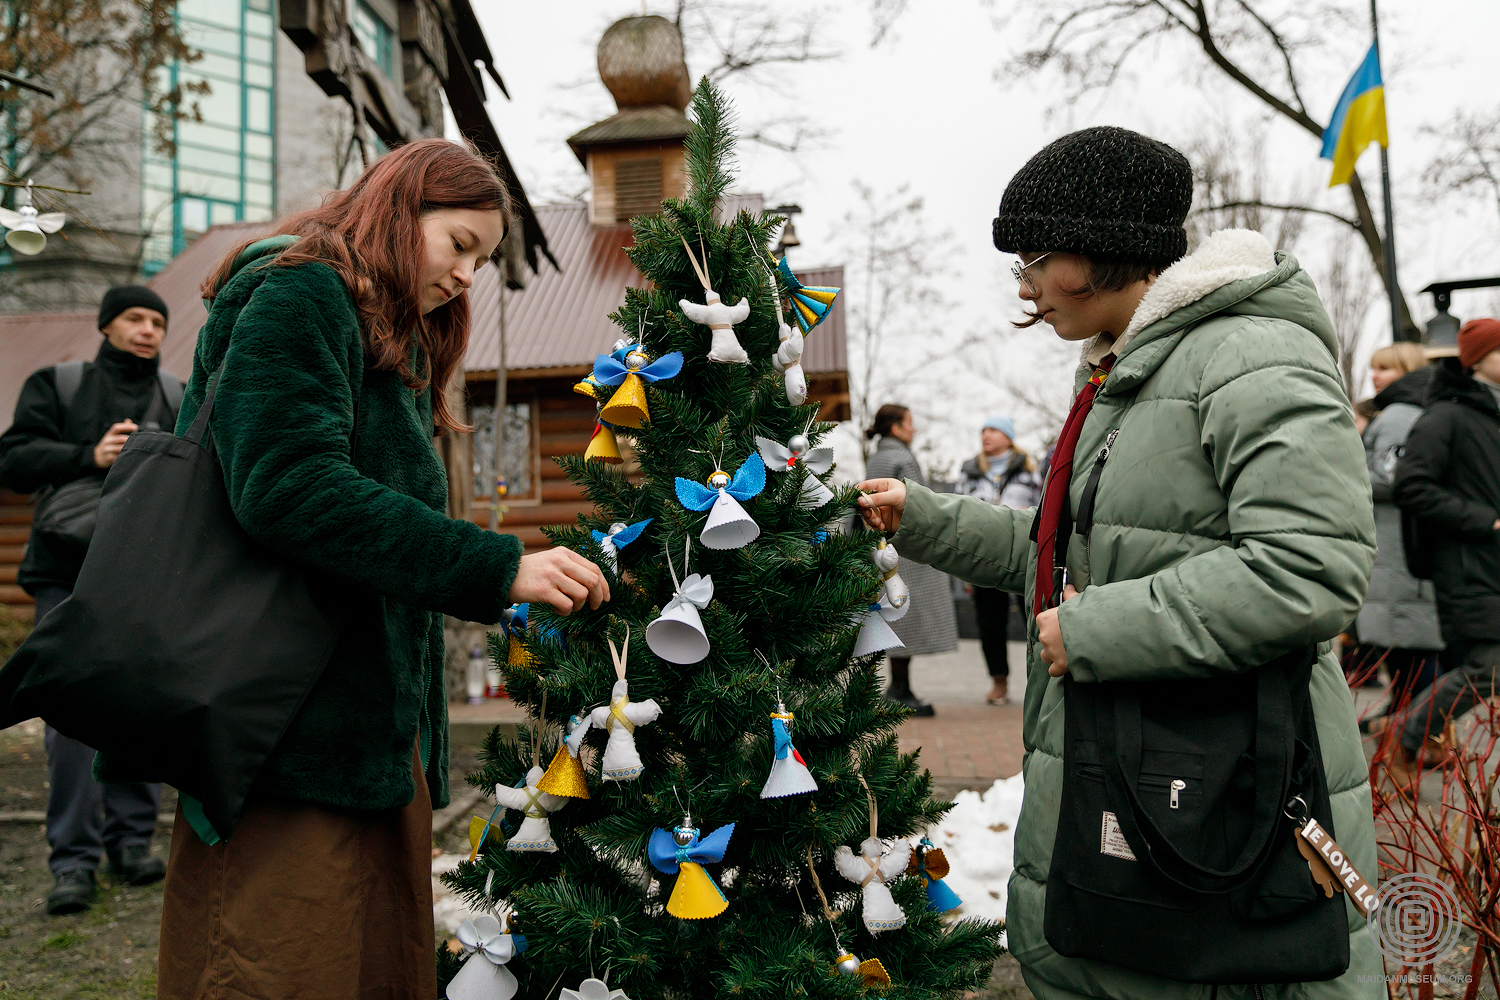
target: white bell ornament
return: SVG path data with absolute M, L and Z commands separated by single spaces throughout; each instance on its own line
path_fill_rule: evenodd
M 577 990 L 564 988 L 559 992 L 558 1000 L 630 1000 L 623 990 L 613 990 L 602 980 L 595 978 L 590 978 L 583 981 Z
M 872 836 L 861 842 L 859 855 L 855 855 L 848 846 L 840 846 L 835 853 L 835 866 L 843 877 L 862 886 L 862 919 L 871 934 L 902 928 L 907 922 L 906 914 L 895 901 L 885 883 L 903 873 L 909 864 L 911 845 L 903 840 L 886 851 L 885 846 L 878 838 Z
M 674 664 L 685 665 L 699 662 L 707 656 L 711 646 L 699 612 L 711 602 L 714 590 L 711 577 L 694 573 L 679 581 L 667 552 L 669 569 L 674 583 L 674 594 L 659 616 L 646 627 L 647 646 L 660 658 Z M 685 571 L 687 566 L 685 551 Z
M 450 982 L 445 993 L 448 1000 L 510 1000 L 518 991 L 518 981 L 505 965 L 523 948 L 494 915 L 482 914 L 460 923 L 456 936 L 468 956 L 463 966 Z
M 709 512 L 709 516 L 699 536 L 702 544 L 711 549 L 726 550 L 741 548 L 759 536 L 760 528 L 740 504 L 761 493 L 765 485 L 766 466 L 757 454 L 751 454 L 732 477 L 721 469 L 716 469 L 707 480 L 707 487 L 681 477 L 675 478 L 675 490 L 679 500 L 686 509 Z
M 788 473 L 800 466 L 806 470 L 798 506 L 804 509 L 818 509 L 833 500 L 835 495 L 818 477 L 831 471 L 834 454 L 832 447 L 812 448 L 806 434 L 796 434 L 784 445 L 770 439 L 758 436 L 754 439 L 763 462 L 770 472 Z

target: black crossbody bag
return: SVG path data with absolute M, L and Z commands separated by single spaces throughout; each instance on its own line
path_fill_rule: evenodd
M 1045 903 L 1044 934 L 1051 947 L 1064 956 L 1092 959 L 1176 980 L 1217 985 L 1288 983 L 1335 979 L 1351 961 L 1344 894 L 1324 895 L 1296 845 L 1292 813 L 1310 815 L 1332 832 L 1331 808 L 1309 688 L 1317 648 L 1302 647 L 1248 672 L 1204 680 L 1084 683 L 1065 677 L 1064 778 Z M 1088 539 L 1099 478 L 1113 440 L 1112 434 L 1091 471 L 1080 506 L 1076 534 Z M 1064 565 L 1067 538 L 1076 531 L 1065 503 L 1055 563 Z
M 104 482 L 96 529 L 72 595 L 44 619 L 0 671 L 0 730 L 37 715 L 61 733 L 83 742 L 141 780 L 163 781 L 196 798 L 219 836 L 228 837 L 241 815 L 250 788 L 325 667 L 346 620 L 348 588 L 303 569 L 265 549 L 244 532 L 234 513 L 208 430 L 223 364 L 208 383 L 204 402 L 186 436 L 147 431 L 132 433 Z

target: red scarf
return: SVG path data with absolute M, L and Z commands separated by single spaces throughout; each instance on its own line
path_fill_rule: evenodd
M 1085 419 L 1092 407 L 1096 394 L 1104 383 L 1116 359 L 1112 353 L 1104 357 L 1074 401 L 1066 419 L 1053 453 L 1038 518 L 1038 560 L 1034 594 L 1034 616 L 1054 605 L 1054 598 L 1060 604 L 1061 593 L 1054 595 L 1053 562 L 1062 509 L 1069 492 L 1075 451 Z

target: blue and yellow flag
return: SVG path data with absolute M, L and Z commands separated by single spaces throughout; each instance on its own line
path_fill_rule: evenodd
M 1353 175 L 1357 159 L 1373 141 L 1388 148 L 1388 139 L 1383 86 L 1377 45 L 1372 45 L 1365 58 L 1346 86 L 1323 134 L 1321 157 L 1334 161 L 1329 187 L 1348 183 Z

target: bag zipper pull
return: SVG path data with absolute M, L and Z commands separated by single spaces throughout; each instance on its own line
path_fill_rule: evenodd
M 1181 779 L 1172 779 L 1170 786 L 1170 808 L 1175 809 L 1179 809 L 1179 793 L 1185 789 L 1186 785 L 1185 781 Z
M 1113 444 L 1119 432 L 1119 428 L 1117 427 L 1110 431 L 1102 448 L 1096 460 L 1101 465 L 1106 462 L 1110 453 Z

